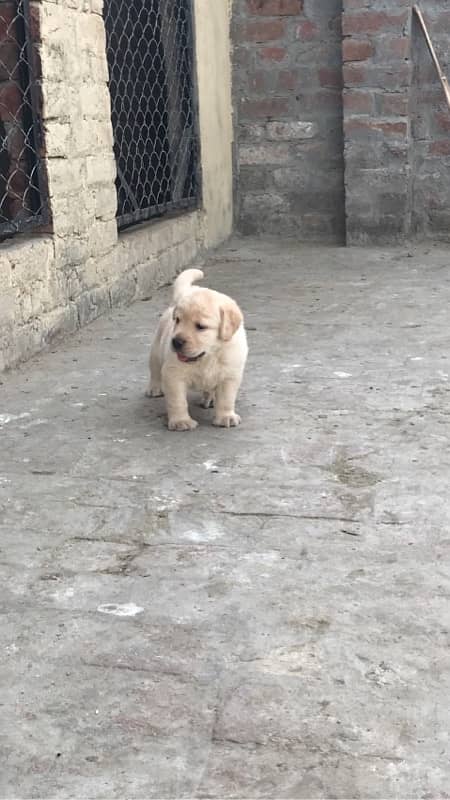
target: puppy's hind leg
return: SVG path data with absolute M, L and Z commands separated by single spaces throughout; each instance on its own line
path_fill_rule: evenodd
M 200 406 L 206 409 L 209 409 L 214 407 L 215 401 L 215 391 L 209 392 L 204 391 L 202 399 Z
M 161 362 L 156 347 L 152 345 L 150 356 L 149 366 L 150 368 L 150 380 L 146 392 L 146 396 L 151 397 L 159 397 L 163 396 L 161 377 Z

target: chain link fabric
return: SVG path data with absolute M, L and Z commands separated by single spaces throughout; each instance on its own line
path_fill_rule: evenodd
M 196 206 L 199 192 L 198 165 L 199 161 L 196 104 L 194 87 L 192 13 L 190 0 L 105 0 L 104 11 L 115 152 L 117 167 L 118 225 L 122 228 L 176 209 Z
M 37 121 L 35 97 L 36 85 L 33 81 L 31 65 L 31 44 L 28 3 L 23 0 L 0 0 L 0 239 L 45 221 L 45 210 L 40 187 L 40 165 L 37 147 Z

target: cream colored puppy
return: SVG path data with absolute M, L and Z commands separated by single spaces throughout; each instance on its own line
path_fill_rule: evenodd
M 184 431 L 196 429 L 198 423 L 190 417 L 186 392 L 191 389 L 203 392 L 203 405 L 207 408 L 215 406 L 214 425 L 225 427 L 237 426 L 241 420 L 235 410 L 236 397 L 240 386 L 248 352 L 247 342 L 242 313 L 235 301 L 225 295 L 209 289 L 192 286 L 193 282 L 205 277 L 200 269 L 188 269 L 181 273 L 175 281 L 173 295 L 174 305 L 167 309 L 162 317 L 151 349 L 150 360 L 150 380 L 147 395 L 151 397 L 165 396 L 168 418 L 168 429 L 174 431 Z

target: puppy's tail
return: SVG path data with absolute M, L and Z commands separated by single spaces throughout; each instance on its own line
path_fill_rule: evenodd
M 173 290 L 173 297 L 175 304 L 176 304 L 191 286 L 194 282 L 204 278 L 204 273 L 199 269 L 192 268 L 183 271 L 175 280 Z

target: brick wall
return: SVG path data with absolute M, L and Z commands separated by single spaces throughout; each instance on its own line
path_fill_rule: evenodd
M 344 234 L 343 147 L 342 127 L 341 0 L 234 0 L 233 20 L 236 165 L 237 227 L 243 232 L 294 235 L 304 239 L 342 239 Z
M 408 100 L 411 80 L 410 41 L 409 32 L 411 3 L 407 0 L 344 0 L 343 29 L 345 168 L 347 243 L 360 243 L 402 240 L 408 231 L 410 207 L 410 170 L 409 155 L 410 133 Z
M 342 237 L 350 244 L 400 242 L 412 236 L 431 236 L 450 239 L 450 113 L 423 37 L 416 24 L 412 24 L 412 0 L 235 0 L 233 29 L 236 163 L 237 224 L 243 233 L 265 232 L 297 235 L 300 239 Z M 450 9 L 448 0 L 420 0 L 422 8 L 443 67 L 450 79 Z
M 412 235 L 450 239 L 450 110 L 445 101 L 444 95 L 422 33 L 417 23 L 413 19 L 412 36 L 412 54 L 413 72 L 410 107 L 411 119 L 411 161 Z M 421 0 L 420 4 L 443 70 L 450 79 L 450 5 L 448 0 Z
M 345 171 L 347 242 L 353 244 L 396 242 L 415 236 L 434 235 L 450 238 L 450 113 L 446 107 L 443 93 L 422 34 L 411 12 L 411 2 L 403 0 L 344 0 L 343 26 Z M 430 25 L 430 32 L 442 59 L 442 64 L 448 73 L 450 50 L 450 12 L 447 0 L 422 0 L 420 5 Z

